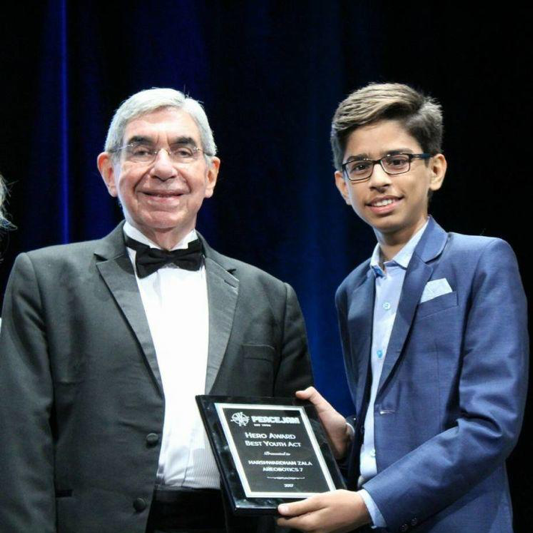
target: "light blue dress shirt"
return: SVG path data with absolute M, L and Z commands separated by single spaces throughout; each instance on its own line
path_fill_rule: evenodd
M 383 366 L 398 307 L 406 271 L 415 249 L 427 226 L 427 222 L 392 259 L 381 266 L 381 251 L 378 243 L 375 248 L 371 258 L 370 267 L 375 277 L 375 295 L 371 355 L 371 361 L 372 379 L 369 403 L 364 424 L 364 438 L 360 456 L 360 469 L 361 475 L 360 486 L 377 474 L 377 467 L 374 434 L 374 406 Z M 367 507 L 373 522 L 373 527 L 387 527 L 384 518 L 368 492 L 363 489 L 359 492 Z

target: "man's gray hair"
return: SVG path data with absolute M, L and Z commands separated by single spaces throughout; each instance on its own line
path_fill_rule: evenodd
M 359 127 L 383 120 L 398 120 L 406 130 L 420 145 L 423 151 L 435 155 L 441 152 L 443 132 L 443 118 L 440 104 L 434 99 L 404 84 L 390 83 L 372 83 L 349 95 L 338 107 L 333 118 L 330 138 L 332 147 L 335 168 L 340 171 L 349 137 Z
M 124 134 L 129 121 L 149 113 L 166 108 L 173 108 L 180 109 L 186 112 L 193 118 L 199 129 L 203 152 L 207 159 L 211 160 L 210 156 L 215 156 L 217 150 L 213 134 L 203 107 L 198 101 L 186 96 L 182 92 L 168 88 L 154 88 L 138 92 L 124 101 L 116 111 L 110 125 L 105 144 L 105 151 L 114 155 L 116 150 L 124 144 Z

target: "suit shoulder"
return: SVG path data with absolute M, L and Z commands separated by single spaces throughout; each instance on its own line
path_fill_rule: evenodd
M 270 287 L 277 286 L 284 288 L 285 284 L 283 281 L 263 270 L 253 265 L 221 254 L 211 249 L 211 252 L 208 257 L 239 279 L 240 282 L 253 282 L 270 286 Z
M 491 275 L 506 278 L 520 278 L 517 257 L 509 244 L 504 240 L 495 237 L 475 236 L 450 233 L 445 247 L 442 254 L 435 259 L 443 268 L 447 268 L 456 273 L 457 279 L 466 280 L 472 277 Z
M 448 247 L 452 253 L 459 254 L 464 257 L 468 257 L 477 258 L 484 254 L 491 256 L 499 254 L 511 254 L 514 258 L 514 253 L 510 245 L 503 239 L 495 237 L 480 236 L 466 235 L 452 232 L 448 234 Z
M 20 254 L 19 257 L 24 256 L 28 257 L 33 265 L 38 265 L 45 264 L 50 266 L 74 262 L 79 262 L 85 258 L 89 259 L 93 257 L 98 240 L 75 243 L 50 246 Z
M 454 244 L 456 246 L 461 246 L 466 248 L 475 249 L 482 249 L 487 246 L 493 243 L 498 242 L 507 243 L 503 240 L 499 238 L 495 237 L 472 235 L 460 234 L 462 233 L 448 232 L 449 238 L 449 242 Z

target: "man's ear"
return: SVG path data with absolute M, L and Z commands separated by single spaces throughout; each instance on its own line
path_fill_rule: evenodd
M 216 186 L 221 160 L 217 157 L 213 156 L 211 163 L 207 171 L 206 178 L 207 182 L 206 183 L 205 198 L 209 198 L 213 195 L 215 186 Z
M 447 162 L 443 154 L 437 154 L 431 158 L 430 163 L 430 171 L 431 171 L 429 188 L 431 191 L 435 191 L 441 188 L 444 180 L 447 168 Z
M 334 174 L 336 186 L 346 203 L 346 204 L 351 205 L 350 197 L 349 192 L 349 186 L 343 175 L 343 173 L 337 170 Z
M 112 157 L 108 152 L 102 152 L 97 158 L 97 166 L 100 173 L 104 181 L 110 195 L 114 197 L 118 196 L 115 170 Z

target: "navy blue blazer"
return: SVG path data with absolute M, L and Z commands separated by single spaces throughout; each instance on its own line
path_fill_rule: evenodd
M 499 239 L 447 233 L 431 218 L 408 267 L 375 403 L 375 443 L 378 474 L 363 485 L 378 506 L 391 532 L 404 532 L 416 527 L 416 532 L 447 533 L 512 533 L 512 512 L 505 463 L 517 440 L 521 426 L 527 389 L 528 354 L 527 305 L 514 253 L 506 242 Z M 336 297 L 345 363 L 351 393 L 356 409 L 356 435 L 349 462 L 349 486 L 355 488 L 358 474 L 360 448 L 371 372 L 369 368 L 375 283 L 367 261 L 351 273 L 338 289 Z M 428 281 L 445 278 L 453 291 L 421 303 L 420 299 Z

